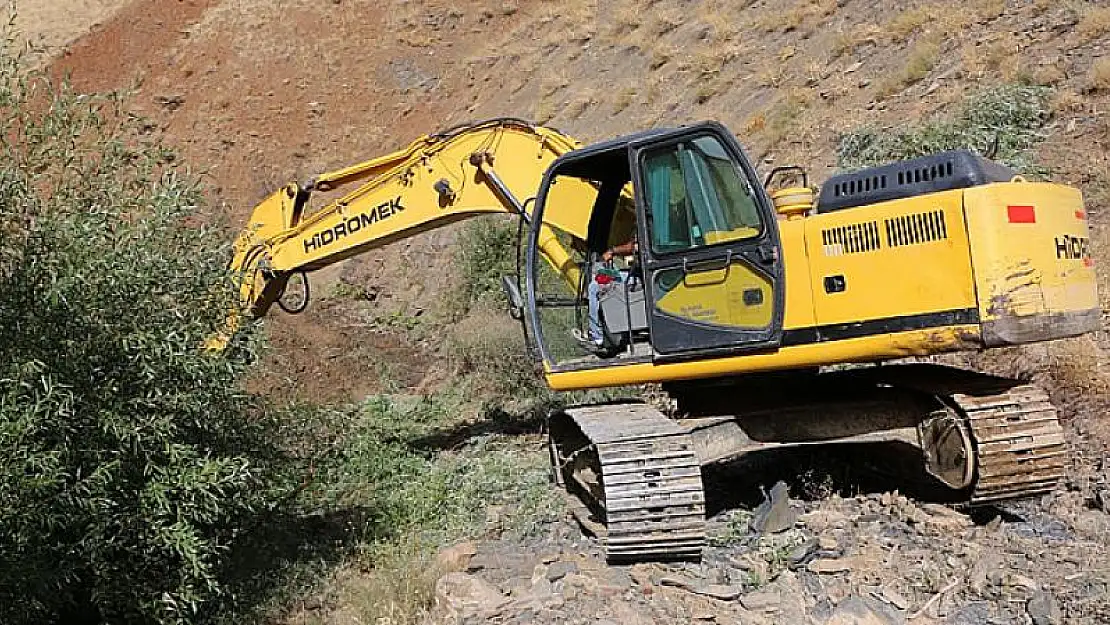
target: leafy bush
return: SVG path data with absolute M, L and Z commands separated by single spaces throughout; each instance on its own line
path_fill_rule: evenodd
M 1021 169 L 1028 169 L 1031 165 L 1025 152 L 1045 137 L 1042 130 L 1050 115 L 1049 88 L 1020 85 L 1004 85 L 980 91 L 969 98 L 959 113 L 952 117 L 939 119 L 920 126 L 881 130 L 866 128 L 854 131 L 842 136 L 838 148 L 839 167 L 850 170 L 923 156 L 939 151 L 964 148 L 987 154 L 996 145 L 996 160 Z
M 458 239 L 457 257 L 462 279 L 462 287 L 466 307 L 483 299 L 491 299 L 501 296 L 500 278 L 505 275 L 514 276 L 516 271 L 517 237 L 518 224 L 516 220 L 494 218 L 471 219 L 463 228 Z
M 220 589 L 217 573 L 226 550 L 252 514 L 269 506 L 277 494 L 267 479 L 273 455 L 265 446 L 268 425 L 238 384 L 251 354 L 245 342 L 223 356 L 208 355 L 198 348 L 230 308 L 232 292 L 225 272 L 227 235 L 201 226 L 195 216 L 201 197 L 195 182 L 173 166 L 172 155 L 141 135 L 140 125 L 121 109 L 119 98 L 79 96 L 26 69 L 9 52 L 0 52 L 0 317 L 0 622 L 7 624 L 55 622 L 189 622 Z

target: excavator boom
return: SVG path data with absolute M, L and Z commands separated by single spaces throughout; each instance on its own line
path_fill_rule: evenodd
M 529 220 L 526 205 L 539 186 L 546 168 L 559 156 L 580 146 L 577 141 L 554 130 L 513 119 L 498 119 L 462 126 L 419 138 L 404 149 L 353 166 L 320 175 L 304 185 L 291 183 L 258 204 L 235 244 L 231 269 L 241 276 L 240 297 L 242 308 L 259 317 L 281 296 L 290 275 L 319 269 L 389 243 L 474 216 L 500 213 L 517 214 Z M 579 269 L 555 235 L 552 226 L 573 238 L 585 240 L 590 216 L 587 209 L 552 212 L 541 226 L 541 255 L 572 288 L 579 283 Z M 331 191 L 354 185 L 351 191 L 308 215 L 306 206 L 313 191 Z M 581 191 L 587 197 L 594 192 L 588 183 L 581 182 Z M 500 162 L 511 163 L 511 167 L 497 168 Z M 233 331 L 238 322 L 233 319 L 228 330 Z M 579 207 L 589 208 L 587 203 L 574 203 Z

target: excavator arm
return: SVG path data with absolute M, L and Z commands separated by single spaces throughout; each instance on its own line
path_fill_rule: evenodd
M 258 318 L 281 296 L 291 274 L 316 270 L 381 246 L 473 216 L 496 213 L 516 214 L 529 221 L 527 204 L 539 188 L 546 169 L 555 158 L 580 146 L 578 142 L 556 131 L 514 119 L 494 119 L 419 138 L 403 150 L 320 176 L 305 184 L 290 183 L 258 204 L 235 244 L 231 268 L 240 278 L 240 309 Z M 574 290 L 580 279 L 579 268 L 556 236 L 556 229 L 578 240 L 586 240 L 591 206 L 589 199 L 597 192 L 585 181 L 580 183 L 583 202 L 568 202 L 565 208 L 548 211 L 541 227 L 539 253 Z M 357 184 L 349 193 L 306 216 L 306 207 L 313 191 L 332 191 Z M 231 318 L 223 341 L 236 329 L 240 312 Z

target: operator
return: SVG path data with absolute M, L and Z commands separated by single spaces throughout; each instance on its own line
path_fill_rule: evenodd
M 601 262 L 595 266 L 587 288 L 589 325 L 588 336 L 583 336 L 582 331 L 576 328 L 572 331 L 575 338 L 585 347 L 591 351 L 601 351 L 604 346 L 604 339 L 600 319 L 600 293 L 613 282 L 622 283 L 629 279 L 629 270 L 623 269 L 617 272 L 607 271 L 614 256 L 628 256 L 638 253 L 638 241 L 634 232 L 632 239 L 623 244 L 619 244 L 608 249 L 601 255 Z

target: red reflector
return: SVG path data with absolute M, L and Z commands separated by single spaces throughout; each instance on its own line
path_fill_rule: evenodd
M 1085 212 L 1083 211 L 1075 211 L 1075 217 L 1079 220 L 1086 220 L 1087 216 Z
M 1011 205 L 1007 207 L 1008 219 L 1010 223 L 1036 223 L 1035 207 L 1030 205 Z

